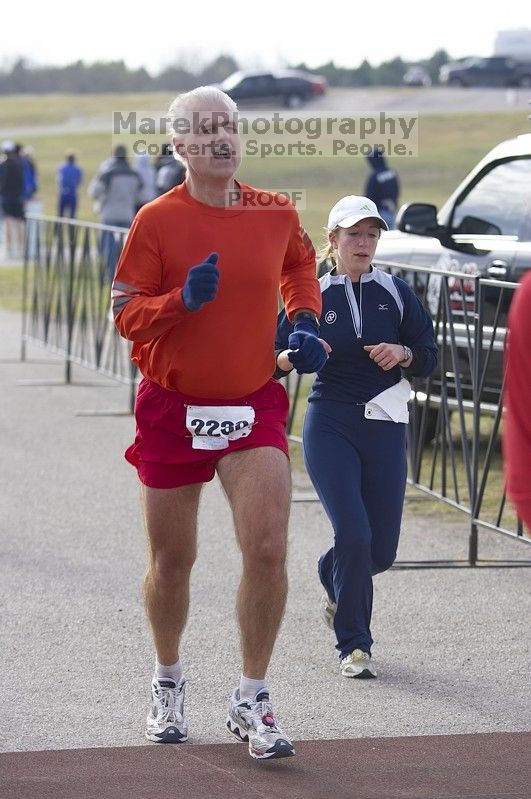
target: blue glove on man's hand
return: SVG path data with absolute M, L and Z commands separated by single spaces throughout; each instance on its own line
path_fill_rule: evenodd
M 318 337 L 318 326 L 309 320 L 302 320 L 295 323 L 294 330 L 288 339 L 288 347 L 293 351 L 288 353 L 288 359 L 292 363 L 298 374 L 313 373 L 322 369 L 328 359 L 328 355 L 322 343 Z
M 206 260 L 200 264 L 193 267 L 189 270 L 186 281 L 182 289 L 182 299 L 183 303 L 188 310 L 193 312 L 199 310 L 206 303 L 215 299 L 217 293 L 219 280 L 219 271 L 216 265 L 219 257 L 216 252 L 210 254 Z
M 298 350 L 302 344 L 306 336 L 318 337 L 319 333 L 319 328 L 317 320 L 314 321 L 305 317 L 299 321 L 295 321 L 293 330 L 288 339 L 288 347 L 293 350 Z

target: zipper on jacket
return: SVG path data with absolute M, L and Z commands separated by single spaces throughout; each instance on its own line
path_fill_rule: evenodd
M 360 323 L 360 327 L 357 338 L 361 338 L 362 336 L 362 329 L 363 325 L 362 316 L 362 288 L 363 284 L 361 275 L 360 274 L 359 287 L 360 285 L 359 296 L 359 309 Z
M 358 339 L 362 338 L 362 281 L 360 275 L 359 305 L 350 279 L 347 275 L 344 285 L 348 303 L 351 310 L 351 314 L 356 335 Z M 359 320 L 359 328 L 356 320 L 356 315 L 353 308 L 353 302 L 358 310 Z

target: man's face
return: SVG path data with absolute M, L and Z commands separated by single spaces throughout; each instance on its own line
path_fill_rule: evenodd
M 231 179 L 241 163 L 241 144 L 237 126 L 237 115 L 220 102 L 207 107 L 194 106 L 186 113 L 186 120 L 181 121 L 181 133 L 179 130 L 179 121 L 173 141 L 178 153 L 185 159 L 189 172 L 196 177 L 207 180 L 218 179 Z

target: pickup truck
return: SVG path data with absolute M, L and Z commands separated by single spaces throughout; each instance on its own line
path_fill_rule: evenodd
M 482 58 L 477 57 L 449 63 L 441 66 L 439 72 L 439 82 L 450 86 L 473 87 L 531 87 L 531 60 L 527 61 L 518 60 L 512 57 L 502 56 L 495 56 Z

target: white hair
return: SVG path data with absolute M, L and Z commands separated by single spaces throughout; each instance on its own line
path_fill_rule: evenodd
M 229 114 L 237 114 L 238 109 L 236 103 L 225 92 L 213 86 L 201 86 L 187 92 L 177 95 L 170 105 L 168 112 L 170 135 L 173 138 L 178 132 L 175 126 L 178 120 L 188 120 L 192 110 L 207 114 L 211 106 L 221 104 L 225 106 Z

